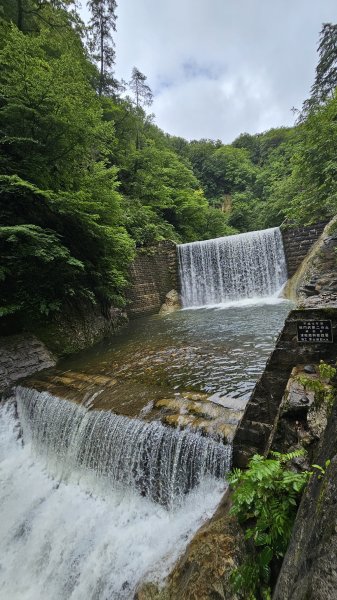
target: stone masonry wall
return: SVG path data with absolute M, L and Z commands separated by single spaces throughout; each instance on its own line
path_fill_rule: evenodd
M 135 260 L 131 267 L 130 272 L 131 285 L 127 292 L 127 298 L 129 302 L 127 309 L 128 316 L 132 318 L 148 314 L 152 314 L 158 312 L 165 299 L 166 294 L 173 289 L 178 289 L 178 266 L 177 259 L 176 244 L 170 241 L 163 241 L 150 248 L 139 250 Z
M 277 421 L 283 395 L 292 369 L 294 365 L 317 363 L 321 360 L 336 361 L 337 357 L 337 305 L 318 308 L 292 310 L 276 343 L 275 348 L 268 361 L 265 370 L 253 391 L 233 440 L 233 467 L 245 467 L 249 459 L 255 453 L 263 454 L 269 449 Z M 297 324 L 298 320 L 330 320 L 332 324 L 334 343 L 305 343 L 297 341 Z
M 130 269 L 131 284 L 127 292 L 127 298 L 129 302 L 127 313 L 130 318 L 158 312 L 165 299 L 166 294 L 172 289 L 179 289 L 178 270 L 178 264 L 176 246 L 172 241 L 163 241 L 152 247 L 139 250 L 135 260 Z M 283 229 L 282 233 L 289 278 L 293 275 L 305 257 L 312 246 L 320 236 L 326 223 L 319 223 L 312 226 Z
M 325 221 L 317 224 L 309 226 L 281 229 L 288 271 L 288 277 L 290 278 L 296 271 L 310 250 L 313 245 L 318 239 L 327 223 Z
M 0 361 L 0 393 L 19 379 L 26 377 L 40 370 L 53 366 L 57 363 L 54 358 L 43 344 L 33 335 L 28 334 L 24 335 L 16 335 L 7 337 L 1 339 Z

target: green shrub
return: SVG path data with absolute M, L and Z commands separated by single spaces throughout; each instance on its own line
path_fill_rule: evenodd
M 252 457 L 246 471 L 235 469 L 228 478 L 229 483 L 233 490 L 231 513 L 237 516 L 240 523 L 246 527 L 246 539 L 252 541 L 254 550 L 251 558 L 233 572 L 231 578 L 234 591 L 242 593 L 244 597 L 250 600 L 257 598 L 268 598 L 270 593 L 271 562 L 275 559 L 281 559 L 285 554 L 290 538 L 300 495 L 310 476 L 310 472 L 297 473 L 285 468 L 285 464 L 292 459 L 303 454 L 302 449 L 288 454 L 271 453 L 272 458 L 266 458 L 257 454 Z

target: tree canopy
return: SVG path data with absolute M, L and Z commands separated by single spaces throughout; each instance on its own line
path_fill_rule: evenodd
M 103 306 L 123 306 L 130 263 L 137 247 L 150 245 L 165 238 L 184 243 L 293 222 L 306 223 L 327 218 L 337 212 L 336 164 L 337 128 L 336 66 L 337 62 L 336 25 L 324 23 L 320 36 L 316 77 L 300 122 L 291 128 L 278 128 L 259 134 L 242 133 L 232 144 L 224 144 L 219 140 L 188 140 L 165 133 L 155 125 L 153 115 L 146 113 L 152 101 L 152 92 L 143 73 L 134 67 L 128 90 L 116 81 L 114 71 L 114 35 L 116 24 L 116 0 L 88 0 L 91 17 L 88 29 L 80 20 L 73 0 L 3 0 L 0 16 L 0 270 L 1 316 L 13 315 L 19 323 L 45 318 L 80 299 Z

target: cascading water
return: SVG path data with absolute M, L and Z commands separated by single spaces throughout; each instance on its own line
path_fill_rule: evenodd
M 161 580 L 169 571 L 198 527 L 213 513 L 226 488 L 225 475 L 230 467 L 231 447 L 222 444 L 213 439 L 188 431 L 166 427 L 148 415 L 145 420 L 115 414 L 109 410 L 90 410 L 88 406 L 61 399 L 48 392 L 18 386 L 13 399 L 0 406 L 0 524 L 0 598 L 15 600 L 83 600 L 131 600 L 141 580 Z M 242 400 L 244 389 L 229 402 L 230 387 L 237 369 L 240 380 L 259 376 L 261 365 L 256 366 L 257 350 L 271 343 L 264 329 L 261 340 L 261 316 L 245 317 L 235 312 L 220 324 L 216 318 L 195 329 L 196 316 L 215 311 L 190 311 L 177 313 L 180 317 L 192 316 L 187 325 L 177 324 L 180 337 L 185 327 L 189 333 L 181 348 L 173 334 L 173 354 L 162 356 L 163 335 L 159 345 L 147 349 L 142 337 L 139 355 L 132 347 L 116 361 L 116 347 L 111 355 L 101 355 L 91 375 L 67 369 L 50 383 L 47 374 L 44 388 L 59 394 L 61 384 L 83 403 L 102 393 L 102 404 L 113 394 L 114 410 L 118 411 L 129 406 L 119 390 L 141 394 L 144 374 L 148 377 L 146 392 L 147 404 L 152 372 L 154 400 L 159 393 L 160 403 L 180 406 L 177 423 L 185 416 L 185 406 L 190 404 L 195 412 L 193 418 L 202 423 L 201 431 L 205 432 L 204 400 L 187 396 L 183 404 L 179 404 L 177 390 L 215 391 L 227 416 L 228 406 Z M 281 235 L 278 228 L 184 245 L 178 247 L 184 306 L 210 305 L 277 294 L 287 277 Z M 263 324 L 270 318 L 269 307 L 263 307 Z M 94 391 L 82 385 L 88 380 L 95 382 Z M 226 345 L 217 351 L 217 340 L 226 339 Z M 237 354 L 248 362 L 238 363 Z M 200 348 L 200 338 L 208 350 Z M 180 365 L 183 356 L 189 363 Z M 219 427 L 226 427 L 220 418 Z M 138 411 L 125 414 L 143 414 Z
M 108 411 L 91 411 L 83 406 L 32 389 L 17 387 L 15 399 L 0 406 L 0 509 L 4 518 L 0 519 L 0 597 L 13 600 L 45 598 L 53 600 L 129 600 L 134 597 L 135 588 L 144 577 L 154 580 L 164 577 L 201 523 L 213 513 L 226 486 L 224 476 L 230 465 L 230 447 L 192 433 L 166 428 L 157 422 L 147 422 L 116 415 Z
M 63 479 L 68 479 L 75 472 L 92 472 L 98 480 L 105 481 L 111 487 L 122 486 L 134 489 L 156 501 L 171 508 L 180 503 L 186 493 L 195 487 L 206 476 L 223 477 L 230 467 L 230 446 L 217 443 L 213 440 L 187 431 L 180 431 L 165 427 L 159 422 L 146 422 L 139 419 L 131 419 L 106 411 L 91 411 L 80 405 L 62 400 L 45 392 L 39 392 L 33 389 L 17 387 L 17 406 L 24 439 L 30 441 L 34 451 L 46 459 L 50 470 Z
M 265 230 L 252 232 L 204 241 L 178 245 L 178 254 L 183 307 L 194 307 L 220 304 L 233 301 L 256 298 L 270 297 L 278 293 L 287 279 L 287 272 L 281 232 L 278 227 Z

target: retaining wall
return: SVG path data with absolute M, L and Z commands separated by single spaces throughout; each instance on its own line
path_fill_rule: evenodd
M 310 250 L 313 245 L 318 239 L 322 233 L 325 226 L 326 226 L 327 222 L 322 222 L 310 226 L 281 229 L 288 272 L 288 278 L 292 277 Z
M 163 241 L 152 247 L 139 250 L 135 260 L 130 269 L 130 278 L 131 284 L 127 292 L 128 305 L 127 312 L 130 318 L 158 312 L 165 299 L 166 294 L 172 289 L 179 289 L 178 264 L 176 244 L 170 241 Z M 325 226 L 325 222 L 310 226 L 282 229 L 282 234 L 289 278 L 293 275 L 313 245 L 317 241 Z
M 127 298 L 129 302 L 127 309 L 128 316 L 132 318 L 148 314 L 152 314 L 158 312 L 165 299 L 166 294 L 173 289 L 178 289 L 178 264 L 177 260 L 176 243 L 169 241 L 163 241 L 152 247 L 139 250 L 135 260 L 130 269 L 130 276 L 131 284 L 127 292 Z
M 296 365 L 318 363 L 321 359 L 336 362 L 337 356 L 337 305 L 313 309 L 293 310 L 288 317 L 274 349 L 267 363 L 265 370 L 253 391 L 233 440 L 233 467 L 244 467 L 252 455 L 256 453 L 265 454 L 269 449 L 277 422 L 282 399 L 292 368 Z M 332 321 L 333 338 L 334 342 L 306 343 L 297 341 L 297 324 L 298 320 L 328 320 Z

